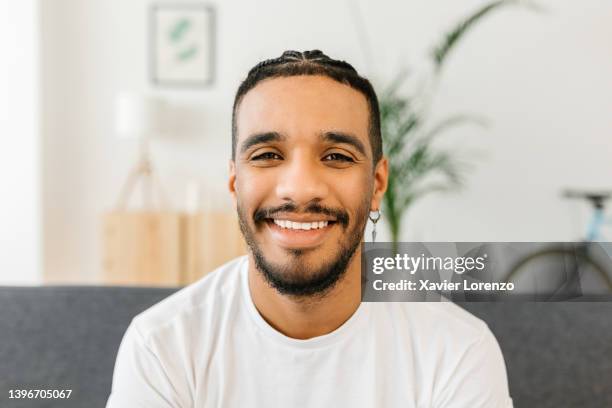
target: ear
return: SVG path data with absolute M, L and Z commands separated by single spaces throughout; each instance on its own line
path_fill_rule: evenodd
M 374 178 L 374 189 L 372 198 L 370 206 L 370 210 L 377 211 L 375 210 L 380 210 L 383 196 L 387 189 L 388 181 L 388 160 L 386 157 L 382 157 L 377 164 L 375 169 Z
M 236 207 L 237 200 L 236 195 L 236 170 L 235 163 L 232 158 L 229 161 L 229 171 L 228 188 L 234 204 L 234 207 Z

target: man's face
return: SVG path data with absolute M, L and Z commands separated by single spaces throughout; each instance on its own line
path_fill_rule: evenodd
M 386 186 L 387 168 L 386 159 L 381 160 L 373 173 L 372 151 L 369 139 L 369 109 L 365 96 L 350 87 L 323 76 L 294 76 L 263 80 L 245 95 L 238 109 L 236 158 L 230 164 L 230 190 L 236 201 L 241 229 L 252 252 L 258 269 L 270 284 L 282 293 L 296 295 L 323 294 L 341 278 L 361 241 L 370 208 L 378 208 Z

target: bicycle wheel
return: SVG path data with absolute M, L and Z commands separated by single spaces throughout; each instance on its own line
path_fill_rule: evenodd
M 508 283 L 512 282 L 514 286 L 513 294 L 534 300 L 559 300 L 578 297 L 586 295 L 600 295 L 612 293 L 612 281 L 608 272 L 597 260 L 592 258 L 584 248 L 570 248 L 561 246 L 540 250 L 520 259 L 511 269 L 503 281 Z

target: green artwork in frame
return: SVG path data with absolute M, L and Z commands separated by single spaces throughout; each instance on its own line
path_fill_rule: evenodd
M 157 85 L 195 86 L 194 87 L 211 85 L 214 80 L 214 52 L 215 14 L 212 6 L 200 3 L 174 4 L 156 4 L 151 7 L 150 16 L 150 72 L 152 82 Z

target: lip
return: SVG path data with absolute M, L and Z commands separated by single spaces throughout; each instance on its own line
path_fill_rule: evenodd
M 321 245 L 327 237 L 336 223 L 329 223 L 326 227 L 308 230 L 298 230 L 283 228 L 279 226 L 269 219 L 265 223 L 274 241 L 281 246 L 287 248 L 292 248 L 296 249 L 301 248 L 312 248 Z

